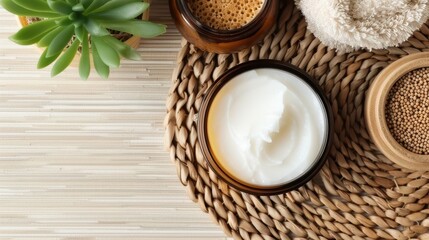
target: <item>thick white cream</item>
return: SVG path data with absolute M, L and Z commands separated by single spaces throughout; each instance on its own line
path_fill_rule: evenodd
M 303 80 L 292 74 L 285 71 L 267 68 L 248 71 L 235 77 L 222 87 L 215 97 L 209 109 L 207 124 L 208 141 L 215 158 L 219 163 L 229 174 L 246 183 L 261 186 L 270 186 L 282 184 L 292 181 L 308 170 L 317 159 L 325 143 L 327 130 L 326 111 L 319 97 Z

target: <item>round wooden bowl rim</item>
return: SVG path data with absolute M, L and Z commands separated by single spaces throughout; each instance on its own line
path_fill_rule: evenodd
M 368 131 L 374 142 L 381 152 L 392 161 L 403 167 L 414 170 L 429 170 L 429 155 L 423 155 L 414 153 L 408 150 L 396 141 L 390 132 L 385 117 L 385 101 L 386 103 L 388 93 L 395 83 L 398 80 L 407 73 L 420 68 L 429 67 L 429 53 L 426 52 L 422 53 L 418 53 L 407 56 L 394 62 L 384 69 L 376 78 L 368 91 L 365 106 L 365 118 Z

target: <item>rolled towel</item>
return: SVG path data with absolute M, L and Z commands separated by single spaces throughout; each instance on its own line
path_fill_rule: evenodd
M 326 45 L 339 51 L 344 51 L 348 52 L 362 48 L 369 49 L 381 49 L 398 45 L 406 40 L 429 19 L 429 0 L 295 0 L 297 5 L 301 10 L 307 21 L 309 30 Z

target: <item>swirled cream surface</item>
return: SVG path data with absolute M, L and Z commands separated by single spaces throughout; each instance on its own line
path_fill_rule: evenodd
M 248 184 L 260 186 L 273 186 L 287 183 L 299 177 L 313 166 L 325 144 L 327 133 L 327 113 L 319 97 L 310 86 L 298 77 L 285 71 L 274 69 L 262 68 L 245 72 L 235 77 L 225 84 L 216 95 L 209 109 L 207 124 L 208 141 L 214 158 L 229 175 Z

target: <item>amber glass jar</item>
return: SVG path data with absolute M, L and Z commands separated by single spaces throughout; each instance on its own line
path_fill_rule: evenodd
M 221 30 L 212 28 L 202 23 L 193 13 L 189 6 L 189 0 L 169 0 L 171 14 L 178 29 L 187 40 L 199 48 L 206 51 L 218 53 L 231 53 L 239 51 L 252 46 L 261 41 L 269 32 L 275 24 L 279 7 L 279 0 L 265 0 L 262 5 L 259 11 L 250 22 L 241 27 L 230 30 Z

